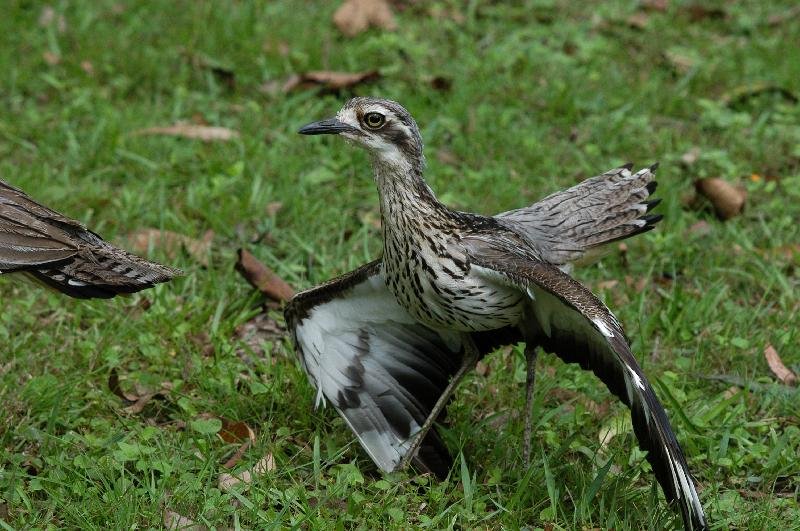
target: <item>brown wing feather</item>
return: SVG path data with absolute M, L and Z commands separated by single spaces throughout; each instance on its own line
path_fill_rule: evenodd
M 0 180 L 0 273 L 24 272 L 50 287 L 76 298 L 109 298 L 119 294 L 136 292 L 166 281 L 182 272 L 135 256 L 106 242 L 79 222 L 66 217 L 36 202 L 20 190 Z

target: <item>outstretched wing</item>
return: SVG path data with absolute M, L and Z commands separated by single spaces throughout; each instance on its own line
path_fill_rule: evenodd
M 703 529 L 707 527 L 703 510 L 683 453 L 669 423 L 667 415 L 632 353 L 620 324 L 607 307 L 587 289 L 554 266 L 521 254 L 501 238 L 470 236 L 463 240 L 468 249 L 473 268 L 492 281 L 517 286 L 530 296 L 533 318 L 524 324 L 533 327 L 537 341 L 544 349 L 594 372 L 631 410 L 633 425 L 640 447 L 648 452 L 647 457 L 669 502 L 678 502 L 686 529 Z
M 415 321 L 396 301 L 385 285 L 380 261 L 376 261 L 318 287 L 297 294 L 288 304 L 285 313 L 288 326 L 293 336 L 297 353 L 310 381 L 317 391 L 317 406 L 330 402 L 344 418 L 374 462 L 384 471 L 394 470 L 460 363 L 461 355 L 460 339 L 457 335 L 447 341 L 433 330 Z M 452 463 L 449 453 L 435 432 L 431 429 L 416 457 L 415 464 L 442 477 L 446 476 Z
M 135 256 L 106 242 L 77 221 L 68 218 L 36 202 L 19 190 L 0 180 L 0 273 L 24 272 L 46 285 L 75 298 L 109 298 L 122 293 L 133 293 L 167 281 L 182 272 Z
M 557 192 L 529 206 L 495 215 L 495 219 L 524 237 L 532 247 L 538 250 L 545 261 L 553 264 L 562 265 L 581 260 L 590 251 L 605 244 L 630 237 L 652 229 L 663 216 L 646 214 L 661 201 L 647 199 L 657 189 L 654 174 L 657 164 L 631 174 L 632 165 L 628 164 L 586 180 L 566 190 Z

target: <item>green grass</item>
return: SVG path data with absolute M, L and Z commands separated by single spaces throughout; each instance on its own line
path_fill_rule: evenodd
M 52 23 L 40 25 L 43 4 L 21 0 L 5 5 L 0 27 L 0 177 L 123 245 L 128 231 L 155 226 L 199 238 L 208 228 L 216 232 L 209 268 L 184 255 L 171 260 L 158 248 L 150 256 L 185 269 L 187 276 L 132 298 L 87 302 L 69 300 L 9 277 L 0 280 L 0 528 L 158 528 L 167 509 L 214 527 L 394 528 L 639 528 L 677 525 L 632 435 L 624 430 L 602 449 L 597 435 L 628 413 L 617 403 L 598 416 L 591 401 L 604 406 L 610 395 L 593 376 L 546 355 L 539 360 L 533 466 L 521 467 L 524 362 L 519 348 L 492 355 L 487 375 L 472 375 L 460 388 L 443 434 L 459 460 L 445 483 L 402 473 L 382 477 L 333 410 L 312 410 L 314 394 L 285 339 L 269 340 L 258 353 L 244 347 L 234 331 L 259 311 L 259 298 L 233 270 L 236 249 L 245 245 L 289 282 L 302 289 L 349 270 L 380 253 L 380 234 L 368 220 L 378 212 L 366 155 L 333 139 L 307 139 L 294 134 L 299 125 L 333 114 L 351 93 L 266 95 L 259 85 L 305 70 L 381 70 L 383 79 L 356 92 L 398 99 L 417 117 L 426 140 L 431 186 L 450 205 L 487 214 L 513 208 L 631 159 L 641 166 L 658 160 L 662 221 L 657 230 L 629 242 L 625 259 L 616 251 L 576 275 L 599 291 L 624 323 L 640 360 L 664 402 L 698 481 L 710 520 L 718 529 L 789 529 L 800 519 L 800 430 L 798 390 L 775 383 L 761 352 L 772 343 L 789 367 L 800 370 L 799 259 L 777 251 L 800 238 L 800 104 L 770 90 L 731 104 L 726 98 L 741 88 L 763 82 L 800 96 L 800 25 L 796 17 L 771 27 L 768 18 L 792 9 L 791 1 L 719 3 L 726 16 L 693 18 L 680 1 L 649 17 L 642 30 L 626 24 L 636 2 L 444 2 L 420 3 L 398 14 L 399 30 L 342 38 L 330 22 L 333 2 L 57 2 Z M 203 411 L 245 422 L 256 430 L 258 439 L 235 470 L 246 470 L 267 453 L 274 454 L 277 469 L 230 493 L 218 489 L 218 477 L 233 449 L 192 421 Z M 750 196 L 744 215 L 722 223 L 707 208 L 687 208 L 693 179 L 708 175 L 746 184 Z M 197 118 L 241 131 L 241 138 L 226 144 L 130 134 L 138 129 Z M 106 384 L 112 367 L 119 371 L 125 390 L 173 385 L 165 400 L 155 400 L 140 414 L 128 415 Z M 235 72 L 233 89 L 204 65 L 211 61 Z M 431 87 L 434 75 L 453 81 L 449 92 Z M 701 153 L 689 168 L 680 157 L 695 146 Z M 463 14 L 463 22 L 432 16 L 450 9 Z M 267 215 L 264 207 L 275 200 L 284 203 L 277 215 Z M 708 232 L 688 230 L 701 220 L 708 223 Z M 457 164 L 441 162 L 444 150 L 453 154 Z M 743 392 L 725 394 L 735 383 Z

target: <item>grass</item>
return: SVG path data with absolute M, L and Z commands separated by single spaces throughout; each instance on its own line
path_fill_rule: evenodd
M 314 90 L 272 95 L 259 91 L 261 84 L 307 70 L 380 70 L 383 79 L 356 92 L 398 99 L 417 117 L 427 144 L 430 183 L 442 200 L 458 208 L 488 213 L 514 208 L 630 159 L 640 166 L 659 160 L 662 224 L 576 275 L 600 293 L 623 322 L 644 367 L 669 411 L 715 528 L 786 529 L 797 523 L 800 484 L 798 390 L 775 382 L 761 352 L 771 343 L 791 369 L 800 370 L 798 257 L 785 251 L 797 243 L 800 206 L 800 55 L 798 18 L 771 25 L 769 18 L 792 10 L 792 1 L 717 3 L 720 11 L 692 9 L 673 1 L 666 12 L 638 10 L 634 2 L 442 2 L 420 3 L 398 14 L 398 32 L 375 31 L 345 40 L 331 24 L 332 2 L 55 2 L 49 18 L 39 3 L 19 0 L 5 7 L 0 26 L 0 176 L 121 245 L 131 230 L 154 226 L 198 238 L 210 228 L 215 234 L 210 265 L 154 248 L 150 256 L 185 269 L 187 276 L 139 295 L 112 301 L 75 302 L 10 278 L 0 278 L 0 528 L 158 528 L 167 509 L 211 527 L 400 528 L 659 528 L 677 525 L 623 419 L 628 414 L 593 377 L 550 356 L 540 356 L 533 466 L 520 467 L 524 370 L 520 348 L 506 349 L 488 358 L 486 374 L 473 376 L 461 386 L 443 433 L 458 459 L 448 482 L 402 473 L 381 476 L 333 410 L 312 410 L 314 394 L 284 338 L 273 338 L 253 350 L 236 337 L 236 329 L 260 311 L 260 299 L 233 270 L 236 249 L 244 245 L 298 289 L 313 285 L 378 256 L 377 202 L 365 155 L 336 141 L 298 137 L 299 125 L 334 113 L 350 94 L 323 95 Z M 231 491 L 219 490 L 218 478 L 236 445 L 224 444 L 197 415 L 205 412 L 248 423 L 258 436 L 235 470 L 244 471 L 270 452 L 277 469 Z M 722 223 L 706 208 L 687 207 L 693 179 L 709 175 L 745 184 L 749 193 L 745 214 Z M 138 129 L 199 119 L 241 131 L 241 138 L 226 144 L 131 134 Z M 172 385 L 165 400 L 154 400 L 139 414 L 127 414 L 106 383 L 115 368 L 126 390 Z M 779 87 L 790 95 L 768 90 L 737 99 L 739 91 L 757 84 Z M 235 87 L 208 67 L 213 64 L 235 73 Z M 696 146 L 700 156 L 688 167 L 681 156 Z M 453 82 L 445 92 L 430 84 L 435 76 Z M 644 24 L 627 22 L 634 13 L 646 13 Z M 266 214 L 268 202 L 283 203 L 278 213 Z M 598 434 L 618 433 L 604 446 Z

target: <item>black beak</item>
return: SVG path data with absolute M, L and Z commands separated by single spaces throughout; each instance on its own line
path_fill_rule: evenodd
M 311 123 L 304 126 L 298 131 L 299 134 L 308 135 L 335 134 L 339 134 L 345 132 L 355 132 L 359 130 L 334 118 L 332 118 Z

